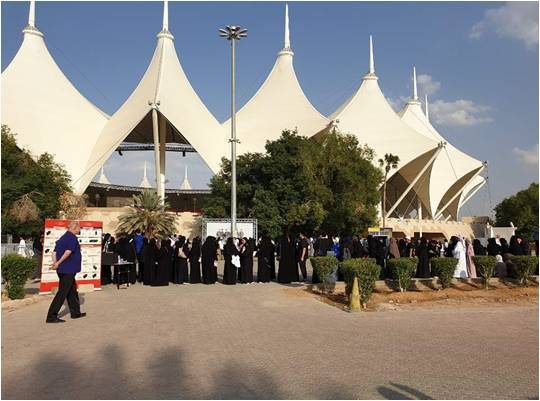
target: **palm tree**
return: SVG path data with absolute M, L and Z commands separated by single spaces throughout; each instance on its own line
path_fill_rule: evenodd
M 146 189 L 139 195 L 133 195 L 134 204 L 131 206 L 129 211 L 119 216 L 119 224 L 116 231 L 120 234 L 132 234 L 138 230 L 143 233 L 161 239 L 166 237 L 174 232 L 175 222 L 175 216 L 166 212 L 166 208 L 170 205 L 166 202 L 161 203 L 161 198 L 155 191 Z
M 392 154 L 385 154 L 384 159 L 379 159 L 378 162 L 380 167 L 383 168 L 384 166 L 384 176 L 383 189 L 382 212 L 382 218 L 383 222 L 381 226 L 386 227 L 386 196 L 387 176 L 391 169 L 397 169 L 399 161 L 399 157 Z

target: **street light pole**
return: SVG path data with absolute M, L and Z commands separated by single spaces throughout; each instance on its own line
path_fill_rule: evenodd
M 232 38 L 231 43 L 232 54 L 231 67 L 231 140 L 230 138 L 231 146 L 231 220 L 231 236 L 236 239 L 237 235 L 237 230 L 236 221 L 237 213 L 236 208 L 237 204 L 236 197 L 236 145 L 237 141 L 236 136 L 236 59 L 236 45 L 235 47 L 236 40 Z
M 231 235 L 233 238 L 237 237 L 237 228 L 236 219 L 237 215 L 236 210 L 236 144 L 239 142 L 236 137 L 236 48 L 235 41 L 247 36 L 247 30 L 235 25 L 231 26 L 227 26 L 223 29 L 219 29 L 220 36 L 225 38 L 231 42 L 232 57 L 231 68 L 231 139 L 229 140 L 231 144 Z

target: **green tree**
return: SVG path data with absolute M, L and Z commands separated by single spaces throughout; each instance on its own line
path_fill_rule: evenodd
M 61 165 L 55 163 L 53 157 L 46 152 L 34 159 L 27 150 L 21 149 L 17 146 L 16 137 L 5 124 L 1 126 L 1 156 L 2 170 L 1 175 L 2 181 L 1 185 L 2 215 L 2 232 L 24 237 L 36 235 L 43 229 L 44 218 L 57 218 L 60 207 L 60 198 L 63 193 L 70 192 L 70 177 Z
M 539 183 L 532 183 L 528 188 L 520 191 L 514 195 L 504 199 L 494 208 L 496 216 L 496 220 L 495 224 L 498 226 L 509 226 L 511 221 L 517 228 L 516 233 L 530 240 L 533 233 L 538 230 L 538 226 L 539 210 L 538 206 L 539 200 Z
M 389 172 L 393 169 L 397 169 L 399 161 L 399 157 L 395 155 L 391 154 L 385 154 L 384 159 L 379 159 L 378 162 L 380 167 L 384 169 L 383 193 L 382 204 L 381 213 L 382 211 L 382 226 L 386 227 L 385 222 L 386 224 L 386 195 L 387 179 Z
M 169 205 L 166 201 L 161 205 L 161 198 L 154 190 L 143 190 L 141 194 L 133 196 L 134 205 L 130 207 L 129 211 L 119 216 L 119 224 L 116 230 L 118 234 L 131 234 L 139 231 L 151 236 L 162 239 L 174 233 L 175 227 L 175 215 L 165 212 Z
M 279 139 L 266 144 L 266 152 L 241 155 L 237 161 L 237 208 L 239 217 L 250 217 L 258 219 L 260 231 L 275 237 L 286 231 L 303 231 L 308 233 L 321 229 L 334 233 L 348 233 L 360 231 L 374 222 L 376 215 L 376 205 L 380 201 L 377 189 L 382 175 L 371 163 L 372 153 L 369 149 L 359 146 L 355 136 L 332 133 L 317 141 L 302 137 L 291 131 L 284 131 Z M 204 210 L 205 214 L 210 217 L 230 216 L 230 184 L 231 176 L 230 161 L 223 159 L 221 172 L 213 178 L 210 185 L 212 192 Z
M 311 148 L 310 156 L 306 161 L 305 171 L 309 178 L 309 185 L 312 189 L 313 196 L 323 205 L 323 210 L 328 211 L 321 225 L 322 230 L 329 233 L 352 234 L 359 234 L 367 227 L 375 223 L 377 214 L 376 206 L 380 200 L 378 189 L 381 182 L 382 176 L 379 170 L 372 165 L 374 152 L 366 146 L 360 146 L 355 136 L 331 132 L 320 138 L 317 145 Z

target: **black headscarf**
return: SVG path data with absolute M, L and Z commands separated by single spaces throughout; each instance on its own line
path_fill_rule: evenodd
M 523 255 L 523 251 L 522 247 L 519 243 L 518 241 L 518 237 L 514 235 L 514 236 L 511 237 L 509 247 L 509 253 L 516 256 L 517 255 Z
M 450 239 L 445 255 L 447 257 L 453 257 L 453 251 L 457 244 L 459 240 L 458 237 L 454 236 L 453 235 Z
M 201 242 L 200 238 L 197 236 L 193 239 L 192 246 L 190 253 L 190 260 L 197 261 L 201 255 Z
M 208 236 L 205 241 L 202 245 L 201 249 L 202 253 L 213 252 L 215 253 L 218 248 L 218 246 L 216 238 L 212 236 Z
M 475 255 L 480 256 L 480 255 L 484 255 L 486 254 L 486 250 L 482 245 L 479 239 L 474 239 L 472 245 L 473 243 L 473 248 Z

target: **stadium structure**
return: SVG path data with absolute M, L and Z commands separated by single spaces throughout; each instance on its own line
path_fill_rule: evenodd
M 49 152 L 63 165 L 71 176 L 73 189 L 76 193 L 92 193 L 102 200 L 108 190 L 128 195 L 151 185 L 147 179 L 145 165 L 143 181 L 138 187 L 111 184 L 104 174 L 103 165 L 115 151 L 153 150 L 155 155 L 156 182 L 152 184 L 162 196 L 204 196 L 209 190 L 193 190 L 185 171 L 184 182 L 176 188 L 165 188 L 166 151 L 197 152 L 212 172 L 217 174 L 221 157 L 230 158 L 230 120 L 220 123 L 207 108 L 191 85 L 183 69 L 175 47 L 173 34 L 169 31 L 168 2 L 164 1 L 162 28 L 157 35 L 155 51 L 142 78 L 122 106 L 110 117 L 82 95 L 63 73 L 47 49 L 44 34 L 36 27 L 35 2 L 31 0 L 27 25 L 23 30 L 22 46 L 1 76 L 1 103 L 2 121 L 16 133 L 18 145 L 34 154 Z M 301 88 L 294 69 L 294 55 L 290 38 L 288 5 L 285 7 L 284 47 L 278 52 L 274 66 L 264 82 L 249 101 L 237 113 L 238 154 L 263 151 L 266 141 L 277 139 L 285 129 L 295 129 L 299 134 L 316 139 L 333 130 L 356 135 L 360 144 L 366 144 L 375 151 L 374 163 L 388 152 L 400 157 L 399 168 L 391 171 L 387 180 L 387 202 L 384 206 L 389 225 L 415 220 L 418 225 L 416 232 L 436 222 L 457 222 L 460 209 L 488 180 L 481 175 L 487 164 L 464 153 L 449 143 L 430 122 L 426 97 L 423 108 L 417 92 L 416 71 L 413 67 L 413 93 L 401 111 L 396 112 L 383 94 L 376 74 L 373 41 L 369 37 L 369 58 L 368 69 L 354 93 L 330 116 L 324 116 L 313 106 Z M 101 169 L 100 180 L 92 181 Z

